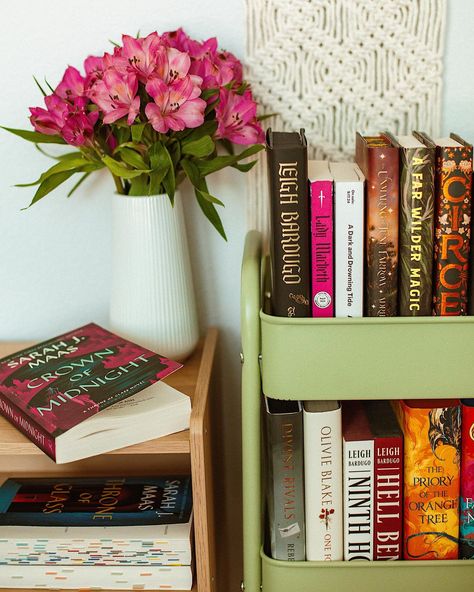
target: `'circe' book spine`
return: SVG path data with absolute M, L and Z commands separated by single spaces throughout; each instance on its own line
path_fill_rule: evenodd
M 42 428 L 35 423 L 20 409 L 9 400 L 0 392 L 0 413 L 12 424 L 51 458 L 56 461 L 56 450 L 55 439 Z

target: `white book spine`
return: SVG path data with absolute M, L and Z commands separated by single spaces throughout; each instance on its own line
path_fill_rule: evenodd
M 344 560 L 373 560 L 374 506 L 374 440 L 367 440 L 347 441 L 343 439 L 343 470 L 344 476 L 343 480 L 344 518 Z
M 335 188 L 335 317 L 363 317 L 363 280 L 364 258 L 364 181 L 335 181 Z
M 304 411 L 304 446 L 305 492 L 306 548 L 306 559 L 312 561 L 334 561 L 343 559 L 343 517 L 342 494 L 342 449 L 341 406 L 337 410 L 318 412 Z

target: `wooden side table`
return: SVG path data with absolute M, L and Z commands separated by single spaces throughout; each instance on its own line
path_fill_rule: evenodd
M 85 476 L 146 475 L 191 473 L 193 490 L 195 560 L 195 582 L 192 592 L 216 592 L 216 561 L 215 557 L 213 475 L 212 466 L 212 435 L 210 395 L 212 388 L 215 355 L 218 332 L 216 328 L 210 328 L 194 353 L 185 363 L 183 368 L 165 379 L 167 383 L 191 397 L 192 405 L 190 429 L 181 432 L 72 463 L 57 465 L 4 418 L 0 416 L 0 482 L 9 477 L 30 476 Z M 12 343 L 0 342 L 0 358 L 26 347 L 32 343 Z

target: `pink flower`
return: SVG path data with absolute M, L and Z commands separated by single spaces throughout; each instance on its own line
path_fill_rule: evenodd
M 163 134 L 170 130 L 177 131 L 197 127 L 204 122 L 204 111 L 207 103 L 199 97 L 201 90 L 189 76 L 170 86 L 166 85 L 163 81 L 157 78 L 151 80 L 147 83 L 146 90 L 155 101 L 146 105 L 145 112 L 154 129 Z
M 164 43 L 170 47 L 175 48 L 183 52 L 188 52 L 192 41 L 188 35 L 184 32 L 182 28 L 180 28 L 174 31 L 164 33 L 161 38 Z
M 243 72 L 242 63 L 237 59 L 235 55 L 230 52 L 222 51 L 216 55 L 216 63 L 218 67 L 219 73 L 217 80 L 220 85 L 224 86 L 232 82 L 237 85 L 241 84 L 243 80 Z
M 42 133 L 49 135 L 58 135 L 60 132 L 64 124 L 68 109 L 67 104 L 63 99 L 53 94 L 44 98 L 46 109 L 39 107 L 30 107 L 30 121 L 36 131 Z
M 138 87 L 138 80 L 134 73 L 121 73 L 112 68 L 108 68 L 104 73 L 102 79 L 97 81 L 88 93 L 93 103 L 97 104 L 104 114 L 103 122 L 106 124 L 112 123 L 127 115 L 127 122 L 129 126 L 134 122 L 139 112 L 140 106 L 140 99 L 137 95 Z
M 156 32 L 154 32 L 144 38 L 136 38 L 126 35 L 122 35 L 123 47 L 121 52 L 121 56 L 127 59 L 130 68 L 137 76 L 140 81 L 146 83 L 155 70 L 158 51 L 162 46 L 160 38 Z
M 191 64 L 191 60 L 188 54 L 173 48 L 169 48 L 161 47 L 158 53 L 156 67 L 153 73 L 153 77 L 157 77 L 167 84 L 172 84 L 178 80 L 186 77 L 189 71 Z M 198 80 L 198 84 L 202 81 Z
M 76 68 L 69 66 L 66 70 L 60 83 L 55 90 L 55 94 L 66 100 L 71 100 L 77 97 L 80 97 L 84 95 L 84 84 L 85 80 Z
M 263 143 L 264 139 L 264 132 L 256 118 L 256 110 L 257 106 L 249 89 L 242 95 L 221 87 L 219 95 L 219 102 L 216 108 L 216 117 L 218 122 L 217 137 L 229 140 L 236 144 L 247 145 L 259 143 Z
M 95 56 L 89 56 L 84 62 L 84 67 L 86 74 L 85 81 L 85 85 L 86 91 L 92 87 L 97 81 L 102 79 L 105 68 L 104 62 L 104 58 Z
M 91 143 L 94 135 L 94 126 L 100 114 L 96 111 L 88 113 L 78 110 L 77 112 L 73 112 L 69 115 L 63 128 L 61 134 L 68 144 L 75 146 L 80 146 Z

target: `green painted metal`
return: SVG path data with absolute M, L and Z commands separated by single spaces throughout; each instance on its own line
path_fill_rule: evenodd
M 261 578 L 261 564 L 259 555 L 262 537 L 261 450 L 260 416 L 261 386 L 259 362 L 260 342 L 259 312 L 261 304 L 261 234 L 252 230 L 247 236 L 244 251 L 241 280 L 241 329 L 243 360 L 242 371 L 242 446 L 243 468 L 243 500 L 244 516 L 243 520 L 244 552 L 244 580 L 245 592 L 260 592 Z
M 253 230 L 246 237 L 242 269 L 241 330 L 244 361 L 242 369 L 242 421 L 244 532 L 244 578 L 245 592 L 276 592 L 397 592 L 401 591 L 474 592 L 474 561 L 324 562 L 287 562 L 271 560 L 261 550 L 263 537 L 262 518 L 261 451 L 260 416 L 261 386 L 259 359 L 260 350 L 264 392 L 276 398 L 299 399 L 337 398 L 341 399 L 454 397 L 474 395 L 474 317 L 355 319 L 290 319 L 268 316 L 261 311 L 261 235 Z

